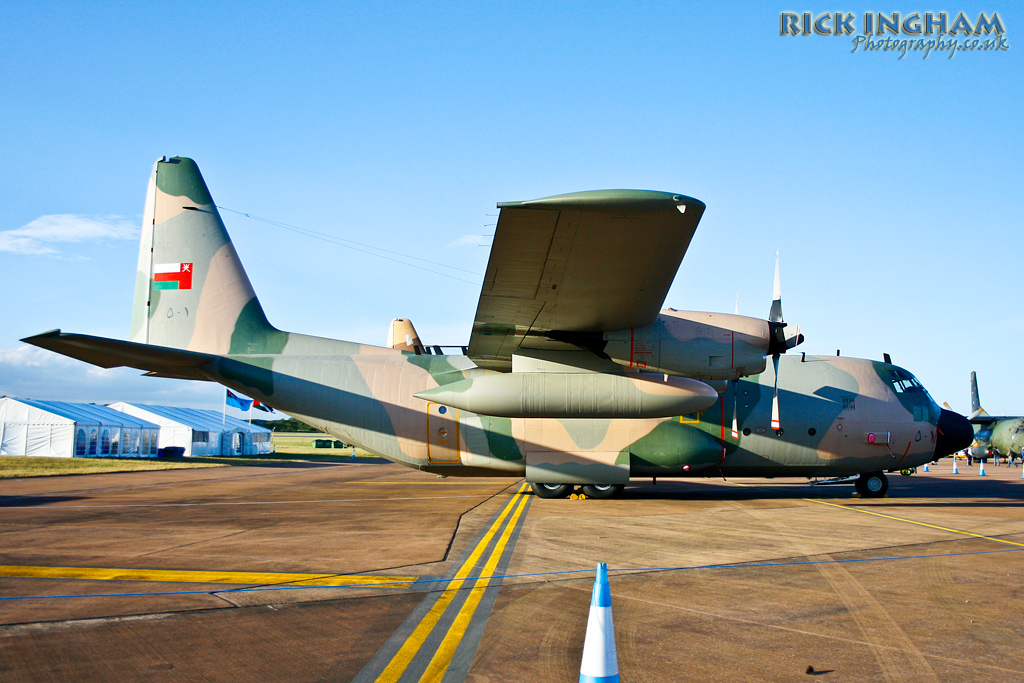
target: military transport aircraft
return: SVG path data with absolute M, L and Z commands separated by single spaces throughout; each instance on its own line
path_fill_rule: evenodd
M 974 439 L 970 446 L 968 453 L 972 459 L 986 460 L 990 457 L 1004 456 L 1010 459 L 1021 457 L 1024 446 L 1024 417 L 992 417 L 981 407 L 976 375 L 972 370 L 970 378 L 972 412 L 968 419 L 975 427 Z
M 446 476 L 524 476 L 540 498 L 563 497 L 579 486 L 589 497 L 617 496 L 631 477 L 729 476 L 859 477 L 855 485 L 864 496 L 885 494 L 886 472 L 915 467 L 967 447 L 972 430 L 964 416 L 939 408 L 912 374 L 888 363 L 853 358 L 782 354 L 802 341 L 799 329 L 784 323 L 776 269 L 776 295 L 767 320 L 728 314 L 660 309 L 706 205 L 685 195 L 646 191 L 594 191 L 502 204 L 469 344 L 456 356 L 422 345 L 411 324 L 393 327 L 389 346 L 382 347 L 284 332 L 269 324 L 195 162 L 177 157 L 158 161 L 149 182 L 129 341 L 50 331 L 23 341 L 104 367 L 129 366 L 155 376 L 219 382 L 367 450 L 410 467 Z

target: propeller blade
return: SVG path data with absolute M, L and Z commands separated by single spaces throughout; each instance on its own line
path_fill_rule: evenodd
M 768 317 L 769 335 L 769 342 L 767 352 L 772 355 L 778 355 L 800 344 L 803 340 L 800 325 L 786 325 L 783 318 L 781 295 L 781 284 L 779 258 L 779 253 L 777 253 L 773 293 L 773 299 Z
M 779 362 L 780 356 L 778 354 L 773 355 L 774 377 L 773 398 L 772 405 L 771 428 L 777 431 L 781 429 L 780 413 L 779 408 L 778 383 Z
M 738 381 L 733 379 L 730 383 L 732 389 L 734 402 L 733 411 L 731 433 L 732 439 L 739 439 L 738 422 Z
M 781 298 L 781 281 L 780 274 L 779 253 L 777 250 L 775 268 L 773 292 L 773 300 L 771 306 L 768 320 L 773 323 L 783 323 L 782 305 Z

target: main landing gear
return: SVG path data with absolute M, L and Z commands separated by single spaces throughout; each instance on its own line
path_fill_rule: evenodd
M 535 495 L 541 498 L 549 499 L 560 498 L 564 498 L 570 495 L 575 486 L 568 484 L 558 484 L 536 483 L 531 483 L 531 487 Z
M 862 473 L 854 483 L 856 491 L 865 498 L 881 497 L 885 495 L 888 489 L 888 483 L 886 475 L 882 472 L 875 472 L 873 473 Z
M 569 484 L 531 483 L 531 487 L 535 495 L 541 498 L 564 498 L 569 496 L 576 486 Z M 581 486 L 581 491 L 587 498 L 606 499 L 615 497 L 622 493 L 624 486 L 620 484 L 587 484 Z

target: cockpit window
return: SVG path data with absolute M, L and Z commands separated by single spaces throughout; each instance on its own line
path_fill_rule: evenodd
M 894 389 L 898 393 L 905 393 L 925 392 L 924 388 L 918 380 L 907 372 L 899 368 L 891 368 L 890 373 L 891 377 L 890 381 Z
M 902 368 L 890 365 L 884 368 L 888 371 L 889 382 L 900 401 L 908 411 L 912 411 L 915 421 L 936 423 L 941 413 L 941 409 L 917 378 Z M 884 370 L 880 375 L 885 378 Z

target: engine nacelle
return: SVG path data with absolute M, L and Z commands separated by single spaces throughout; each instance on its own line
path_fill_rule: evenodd
M 738 315 L 665 309 L 654 323 L 645 326 L 605 333 L 604 353 L 617 363 L 642 370 L 684 377 L 712 380 L 729 380 L 765 371 L 769 343 L 769 325 L 766 320 Z

